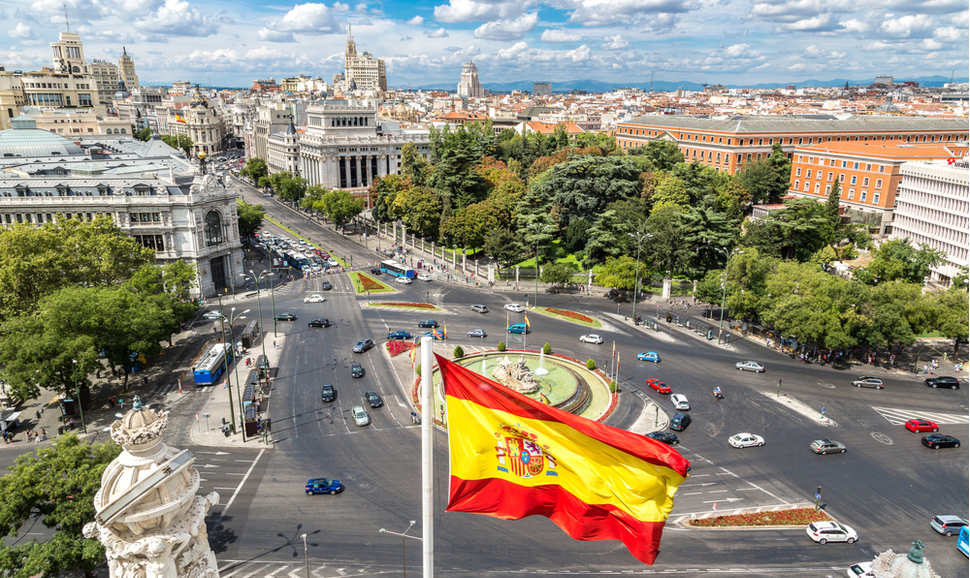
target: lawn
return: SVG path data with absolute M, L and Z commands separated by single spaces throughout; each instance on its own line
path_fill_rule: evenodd
M 394 288 L 382 282 L 377 280 L 371 276 L 358 271 L 353 271 L 348 274 L 357 294 L 370 294 L 393 293 L 397 292 Z
M 715 516 L 693 519 L 687 522 L 690 526 L 711 528 L 720 527 L 745 527 L 768 526 L 807 526 L 810 522 L 821 521 L 828 521 L 832 519 L 822 510 L 817 511 L 813 508 L 800 508 L 785 510 L 747 513 L 725 516 Z
M 578 324 L 596 328 L 602 328 L 603 326 L 599 320 L 584 314 L 550 307 L 538 307 L 530 310 Z

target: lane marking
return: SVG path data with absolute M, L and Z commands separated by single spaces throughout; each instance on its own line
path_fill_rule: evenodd
M 261 457 L 266 450 L 262 448 L 253 461 L 245 477 L 240 482 L 232 496 L 223 509 L 215 523 L 214 526 L 218 526 L 221 522 L 229 508 L 236 498 Z

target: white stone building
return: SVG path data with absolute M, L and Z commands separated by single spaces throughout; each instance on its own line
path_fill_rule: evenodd
M 479 81 L 477 67 L 473 62 L 468 62 L 463 65 L 460 80 L 457 86 L 457 94 L 460 96 L 478 98 L 485 96 L 481 82 Z
M 370 53 L 365 52 L 358 56 L 354 40 L 349 33 L 345 50 L 345 73 L 343 81 L 344 89 L 349 92 L 360 91 L 370 92 L 387 90 L 386 68 L 383 58 L 378 59 L 373 57 Z

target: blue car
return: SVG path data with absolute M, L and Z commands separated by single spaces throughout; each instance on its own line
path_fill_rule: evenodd
M 637 355 L 638 360 L 643 361 L 650 361 L 656 363 L 660 362 L 660 356 L 655 352 L 650 351 L 646 352 L 642 352 Z
M 443 339 L 443 336 L 439 333 L 437 333 L 433 331 L 425 333 L 425 337 L 426 336 L 432 337 L 435 341 Z
M 406 340 L 411 338 L 411 334 L 406 331 L 397 331 L 387 334 L 387 341 L 400 340 Z
M 507 329 L 507 333 L 520 334 L 525 334 L 529 333 L 529 327 L 524 323 L 518 323 L 510 325 Z
M 322 494 L 326 493 L 333 495 L 343 491 L 344 487 L 340 481 L 327 478 L 317 478 L 308 480 L 305 489 L 307 495 Z

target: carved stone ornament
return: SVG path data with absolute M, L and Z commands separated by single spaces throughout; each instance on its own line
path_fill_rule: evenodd
M 537 383 L 533 374 L 526 365 L 525 359 L 521 357 L 516 362 L 512 362 L 506 355 L 498 364 L 492 373 L 492 378 L 504 385 L 520 393 L 527 394 L 534 393 L 539 390 L 539 384 Z

